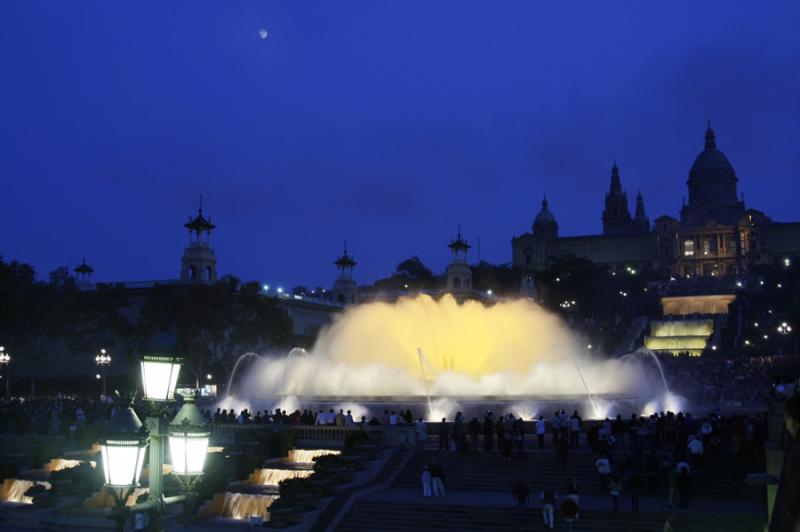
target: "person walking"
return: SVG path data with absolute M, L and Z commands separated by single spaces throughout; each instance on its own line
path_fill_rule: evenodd
M 529 496 L 529 489 L 525 482 L 521 481 L 516 483 L 513 489 L 512 494 L 517 504 L 517 507 L 519 511 L 519 516 L 518 518 L 520 522 L 523 520 L 525 509 Z
M 423 497 L 427 498 L 432 496 L 432 477 L 430 465 L 426 465 L 423 470 L 421 477 L 423 489 Z
M 610 476 L 611 470 L 610 463 L 608 459 L 605 455 L 601 455 L 595 462 L 596 469 L 599 479 L 602 492 L 608 490 L 608 480 Z
M 554 508 L 557 501 L 557 496 L 551 484 L 549 482 L 545 487 L 540 496 L 542 503 L 542 510 L 544 522 L 544 526 L 554 529 Z
M 432 486 L 433 496 L 437 498 L 445 496 L 445 485 L 444 487 L 445 476 L 443 468 L 437 463 L 434 463 L 431 467 L 432 482 Z
M 615 474 L 609 486 L 609 492 L 611 496 L 612 502 L 612 511 L 614 515 L 618 514 L 619 508 L 619 500 L 622 488 L 620 480 L 618 476 Z
M 640 492 L 642 484 L 642 480 L 638 472 L 634 472 L 631 476 L 628 483 L 631 501 L 631 509 L 635 512 L 639 512 Z

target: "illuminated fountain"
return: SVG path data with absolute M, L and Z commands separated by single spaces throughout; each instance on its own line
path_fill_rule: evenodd
M 281 481 L 296 478 L 308 478 L 315 472 L 311 469 L 292 469 L 270 468 L 256 468 L 249 476 L 245 483 L 251 485 L 277 486 Z
M 250 494 L 244 493 L 225 492 L 215 494 L 213 498 L 202 507 L 199 512 L 202 517 L 211 518 L 219 517 L 238 520 L 247 519 L 251 517 L 262 517 L 265 521 L 269 520 L 269 514 L 268 509 L 278 497 L 273 495 Z
M 9 478 L 4 480 L 0 488 L 0 501 L 5 503 L 28 504 L 33 504 L 33 498 L 25 495 L 26 492 L 35 485 L 43 485 L 48 491 L 53 486 L 48 482 L 37 481 Z
M 310 450 L 306 449 L 290 449 L 288 456 L 288 461 L 295 463 L 300 463 L 305 464 L 312 463 L 315 458 L 331 455 L 341 455 L 341 450 L 321 449 L 314 449 Z
M 427 403 L 429 413 L 447 410 L 442 404 L 488 401 L 556 400 L 580 402 L 586 415 L 596 417 L 599 404 L 608 397 L 635 398 L 641 403 L 655 399 L 653 390 L 664 390 L 640 361 L 596 358 L 590 355 L 564 322 L 529 299 L 501 301 L 489 306 L 477 301 L 458 302 L 449 294 L 436 301 L 426 294 L 411 298 L 402 298 L 393 303 L 374 302 L 347 308 L 330 326 L 322 331 L 311 352 L 293 350 L 291 356 L 259 357 L 243 355 L 253 361 L 246 373 L 232 376 L 239 384 L 239 393 L 219 405 L 225 407 L 253 406 L 254 401 L 277 401 L 292 396 L 303 406 L 326 403 L 331 407 L 350 400 L 360 403 Z

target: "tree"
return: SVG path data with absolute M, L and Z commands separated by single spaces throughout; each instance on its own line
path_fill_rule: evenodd
M 19 368 L 26 368 L 31 384 L 31 394 L 35 394 L 36 364 L 46 352 L 51 341 L 62 334 L 64 324 L 59 305 L 58 288 L 36 279 L 35 271 L 30 265 L 17 262 L 6 263 L 0 260 L 0 342 L 14 357 L 14 367 Z
M 417 281 L 427 281 L 433 279 L 434 275 L 422 262 L 416 255 L 399 263 L 396 268 L 395 275 L 407 278 L 408 280 Z

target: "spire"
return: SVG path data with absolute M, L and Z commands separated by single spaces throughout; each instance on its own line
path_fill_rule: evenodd
M 628 205 L 628 199 L 626 193 L 623 191 L 618 167 L 614 158 L 611 171 L 611 179 L 609 189 L 605 196 L 604 208 L 602 218 L 604 234 L 608 235 L 629 234 L 632 228 L 632 222 Z
M 544 211 L 548 211 L 549 209 L 546 193 L 543 196 L 542 204 L 541 205 L 541 209 Z
M 622 190 L 618 166 L 617 168 L 616 160 L 614 160 L 612 167 L 610 190 L 610 194 L 621 194 Z
M 707 150 L 712 149 L 716 149 L 715 134 L 711 126 L 710 117 L 707 122 L 707 129 L 705 133 L 705 149 Z
M 637 194 L 635 215 L 633 223 L 634 232 L 639 233 L 645 233 L 650 231 L 650 219 L 646 216 L 643 199 L 640 190 Z

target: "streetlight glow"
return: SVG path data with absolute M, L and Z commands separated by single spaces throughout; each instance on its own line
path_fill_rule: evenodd
M 126 408 L 117 407 L 114 411 L 105 434 L 100 440 L 101 453 L 106 487 L 128 489 L 138 485 L 149 437 L 143 429 L 142 424 L 129 404 Z
M 195 476 L 203 473 L 204 466 L 210 434 L 206 421 L 195 404 L 192 397 L 188 397 L 170 425 L 169 436 L 169 444 L 172 461 L 173 471 L 176 475 L 185 476 Z
M 144 397 L 149 400 L 156 401 L 169 401 L 173 399 L 181 364 L 183 363 L 183 358 L 169 355 L 144 355 L 141 362 L 142 381 L 144 392 Z

